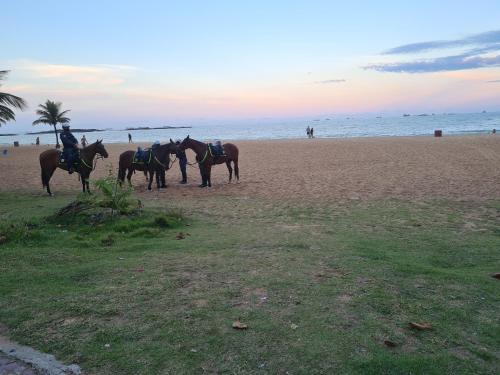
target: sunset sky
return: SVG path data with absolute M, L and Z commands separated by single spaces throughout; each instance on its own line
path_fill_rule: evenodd
M 500 1 L 356 1 L 346 2 L 324 1 L 190 1 L 15 1 L 2 3 L 2 52 L 0 56 L 0 69 L 12 70 L 1 90 L 27 98 L 29 108 L 1 130 L 30 129 L 36 106 L 47 99 L 62 101 L 65 109 L 70 109 L 74 126 L 119 127 L 134 124 L 165 124 L 267 117 L 283 118 L 347 113 L 398 114 L 405 112 L 468 112 L 500 110 Z

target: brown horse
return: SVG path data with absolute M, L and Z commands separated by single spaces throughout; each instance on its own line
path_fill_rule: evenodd
M 167 187 L 165 181 L 164 175 L 170 166 L 170 154 L 175 154 L 177 150 L 177 146 L 170 138 L 170 142 L 164 145 L 160 145 L 157 149 L 153 150 L 151 154 L 151 161 L 143 163 L 134 163 L 134 157 L 137 152 L 130 150 L 122 153 L 119 158 L 119 166 L 118 177 L 121 182 L 124 182 L 126 173 L 127 175 L 127 180 L 131 186 L 131 177 L 135 170 L 143 171 L 149 182 L 148 185 L 148 190 L 150 190 L 156 172 L 156 180 L 158 189 Z M 147 177 L 147 173 L 149 173 L 149 179 Z
M 178 146 L 180 150 L 191 149 L 195 152 L 197 162 L 198 162 L 202 179 L 202 183 L 199 187 L 211 187 L 211 169 L 212 165 L 226 163 L 229 173 L 229 182 L 231 182 L 233 169 L 231 165 L 232 161 L 234 165 L 234 171 L 236 179 L 239 180 L 239 173 L 238 160 L 239 150 L 233 143 L 225 143 L 223 147 L 225 154 L 224 156 L 213 156 L 210 150 L 208 144 L 192 139 L 188 135 Z
M 106 159 L 108 157 L 108 153 L 102 144 L 102 140 L 98 141 L 80 149 L 80 162 L 76 170 L 80 176 L 82 184 L 83 192 L 90 192 L 89 187 L 89 176 L 93 169 L 93 162 L 97 153 Z M 41 177 L 43 186 L 46 187 L 47 192 L 51 196 L 53 195 L 50 189 L 49 182 L 55 170 L 59 168 L 67 171 L 67 167 L 66 163 L 60 163 L 60 156 L 62 152 L 59 150 L 51 149 L 45 151 L 40 154 Z

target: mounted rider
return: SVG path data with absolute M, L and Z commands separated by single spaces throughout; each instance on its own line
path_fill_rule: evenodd
M 66 124 L 62 125 L 63 130 L 60 134 L 60 139 L 63 145 L 63 155 L 67 165 L 68 173 L 71 174 L 74 172 L 73 165 L 78 159 L 78 141 L 70 131 L 70 126 Z

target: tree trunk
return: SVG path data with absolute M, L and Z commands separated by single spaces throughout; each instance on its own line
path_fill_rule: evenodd
M 59 144 L 57 131 L 56 124 L 52 125 L 54 126 L 54 131 L 56 139 L 56 149 L 59 149 L 60 148 L 60 144 Z

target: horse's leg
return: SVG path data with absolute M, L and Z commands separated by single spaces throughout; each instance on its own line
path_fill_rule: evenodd
M 226 161 L 227 168 L 229 172 L 229 183 L 231 182 L 232 178 L 232 174 L 233 170 L 231 166 L 231 161 L 229 160 Z
M 207 185 L 207 181 L 206 177 L 205 166 L 202 164 L 199 165 L 199 166 L 201 178 L 202 180 L 202 184 L 198 186 L 201 187 L 206 187 Z
M 160 190 L 161 186 L 160 187 L 161 183 L 160 185 L 161 179 L 161 170 L 158 168 L 155 172 L 156 181 L 157 185 L 157 189 Z
M 149 169 L 149 173 L 148 190 L 151 191 L 152 189 L 152 187 L 151 187 L 153 180 L 154 176 L 155 172 L 154 174 L 154 169 Z
M 50 185 L 49 183 L 52 176 L 54 172 L 57 167 L 53 167 L 46 170 L 43 170 L 42 168 L 42 180 L 43 184 L 46 186 L 47 193 L 50 195 L 48 196 L 53 196 L 50 189 Z
M 85 179 L 86 189 L 87 193 L 91 194 L 90 193 L 89 182 L 90 173 L 89 175 L 87 175 Z
M 80 178 L 81 180 L 83 193 L 87 192 L 86 191 L 86 182 L 85 178 L 83 174 L 80 174 Z
M 134 169 L 130 167 L 128 169 L 127 178 L 129 186 L 132 186 L 131 182 L 131 178 L 134 171 Z
M 206 170 L 206 176 L 208 187 L 211 187 L 211 165 L 207 165 Z
M 167 188 L 166 177 L 166 170 L 164 170 L 162 176 L 162 188 Z
M 127 168 L 122 165 L 119 165 L 118 178 L 120 185 L 124 182 L 125 178 L 125 176 Z
M 234 159 L 233 161 L 234 167 L 234 171 L 236 179 L 239 181 L 239 174 L 238 159 Z

